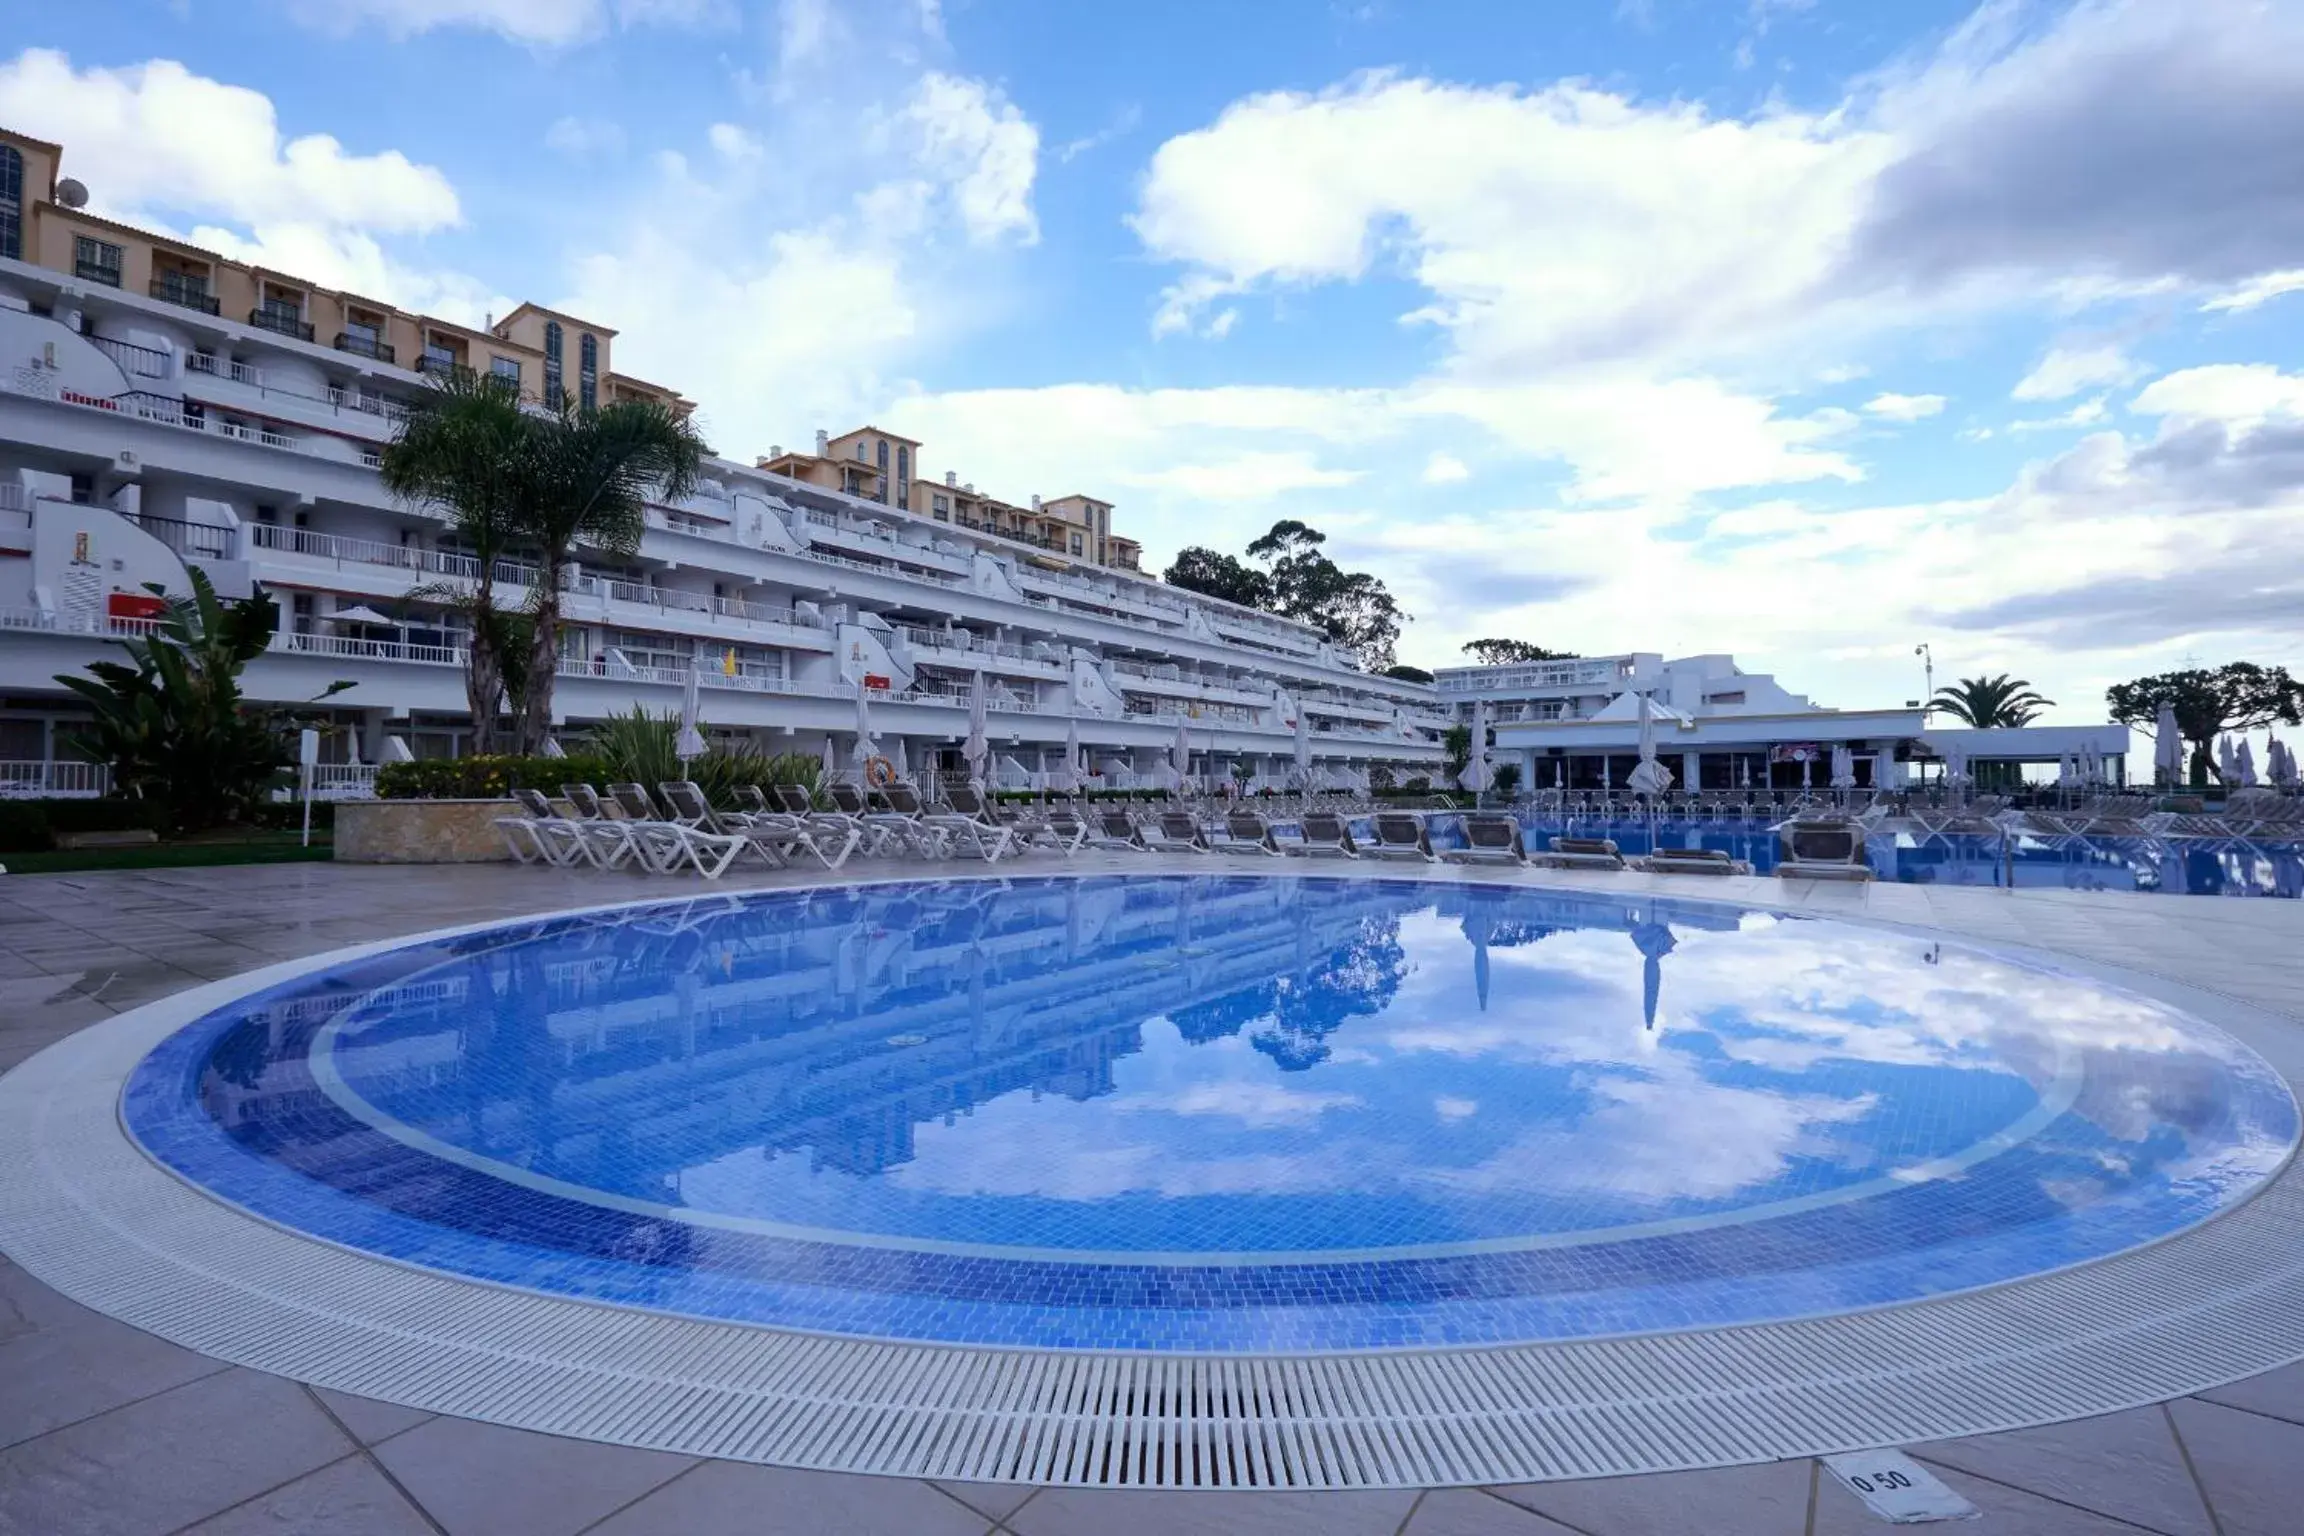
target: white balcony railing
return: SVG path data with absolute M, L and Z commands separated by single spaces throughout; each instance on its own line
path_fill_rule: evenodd
M 466 655 L 462 648 L 365 639 L 305 632 L 281 632 L 274 635 L 271 649 L 279 653 L 316 656 L 338 659 L 384 661 L 446 666 L 462 666 Z
M 0 761 L 0 798 L 96 798 L 108 793 L 111 787 L 111 767 L 105 764 L 48 760 Z
M 43 609 L 0 609 L 0 630 L 82 635 L 111 638 L 151 635 L 159 630 L 158 620 L 118 617 L 94 613 L 75 614 Z

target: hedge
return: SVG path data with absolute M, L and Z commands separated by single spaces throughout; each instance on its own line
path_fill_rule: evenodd
M 591 754 L 573 753 L 563 757 L 474 756 L 382 764 L 376 778 L 376 795 L 388 799 L 508 799 L 515 789 L 530 788 L 554 794 L 562 783 L 604 783 L 616 778 L 604 760 Z
M 156 802 L 122 798 L 43 798 L 39 799 L 0 799 L 0 852 L 41 852 L 53 849 L 55 836 L 74 833 L 148 829 L 160 834 L 169 830 L 165 806 Z

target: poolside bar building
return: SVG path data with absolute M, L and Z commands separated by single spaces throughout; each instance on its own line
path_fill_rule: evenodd
M 1918 707 L 1829 709 L 1781 686 L 1772 676 L 1746 672 L 1724 653 L 1668 659 L 1658 652 L 1609 656 L 1445 669 L 1436 673 L 1435 686 L 1463 722 L 1483 700 L 1493 732 L 1492 762 L 1518 762 L 1524 788 L 1598 790 L 1623 787 L 1637 761 L 1641 695 L 1650 700 L 1660 758 L 1682 788 L 1713 790 L 1822 786 L 1829 781 L 1834 748 L 1848 748 L 1859 788 L 1901 788 L 1957 747 L 1972 763 L 2051 763 L 2091 745 L 2116 774 L 2129 732 L 2118 725 L 2049 727 L 1983 731 L 1937 729 Z

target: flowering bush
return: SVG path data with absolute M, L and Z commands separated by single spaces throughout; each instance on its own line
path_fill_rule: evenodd
M 564 757 L 489 755 L 390 763 L 379 768 L 376 783 L 377 796 L 388 799 L 508 799 L 516 788 L 532 788 L 556 795 L 559 785 L 572 782 L 601 784 L 615 777 L 604 760 L 589 754 L 571 754 Z

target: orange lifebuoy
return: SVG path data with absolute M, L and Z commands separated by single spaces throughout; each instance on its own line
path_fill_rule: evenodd
M 866 759 L 864 769 L 867 782 L 873 788 L 884 788 L 897 781 L 895 766 L 887 756 L 876 755 Z

